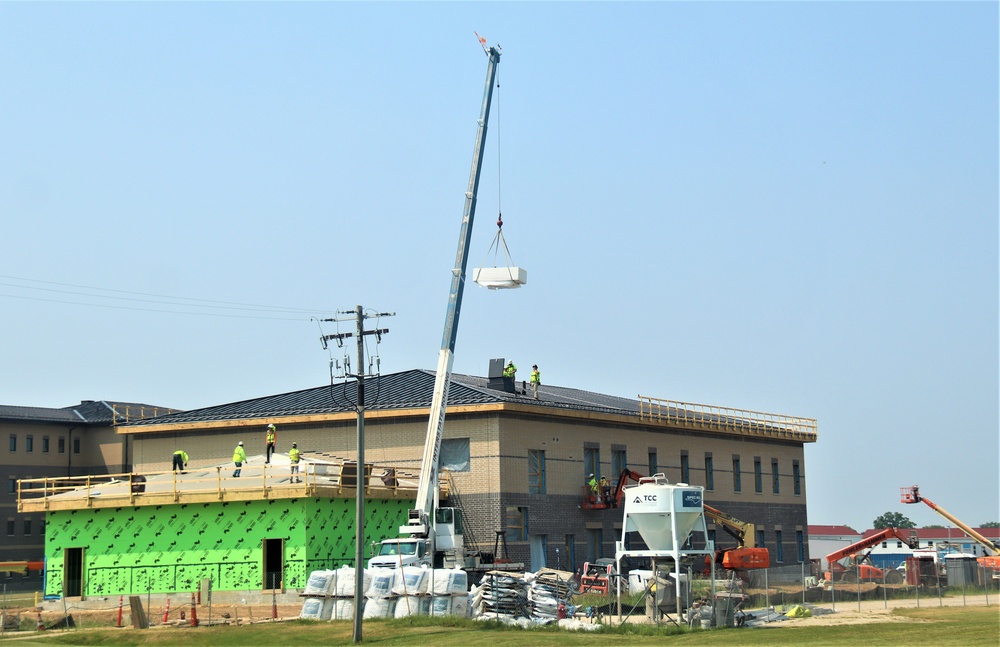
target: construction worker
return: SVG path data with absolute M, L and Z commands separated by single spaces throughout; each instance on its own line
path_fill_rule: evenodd
M 242 464 L 248 461 L 244 448 L 244 444 L 241 440 L 234 451 L 233 458 L 236 468 L 233 474 L 233 477 L 240 477 Z
M 540 372 L 538 368 L 537 364 L 532 366 L 532 370 L 530 374 L 530 381 L 532 388 L 533 398 L 537 400 L 538 398 L 538 389 L 540 385 Z
M 599 484 L 603 498 L 605 503 L 610 505 L 611 501 L 611 489 L 610 484 L 606 477 L 602 476 L 600 479 Z
M 269 465 L 271 454 L 275 451 L 276 441 L 276 426 L 272 423 L 267 426 L 266 431 L 266 458 L 265 462 Z
M 188 455 L 182 450 L 178 450 L 173 453 L 172 469 L 175 473 L 179 471 L 183 473 L 183 470 L 186 466 L 188 462 Z
M 592 503 L 599 502 L 598 493 L 598 482 L 595 478 L 595 476 L 592 472 L 589 476 L 589 480 L 586 485 L 590 486 Z
M 512 361 L 508 361 L 508 362 L 503 371 L 503 377 L 513 379 L 515 378 L 517 368 Z
M 301 457 L 301 452 L 297 447 L 297 443 L 293 442 L 292 447 L 288 454 L 291 466 L 290 468 L 291 477 L 290 482 L 296 483 L 301 481 L 299 477 L 299 464 Z

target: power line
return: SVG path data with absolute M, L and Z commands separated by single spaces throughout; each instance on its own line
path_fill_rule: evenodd
M 61 304 L 158 313 L 282 321 L 297 321 L 325 310 L 313 308 L 298 308 L 185 297 L 106 288 L 1 275 L 0 279 L 60 287 L 45 287 L 0 281 L 0 286 L 21 290 L 69 295 L 95 301 L 51 298 L 21 294 L 0 293 L 0 297 Z M 162 307 L 142 307 L 117 304 L 115 301 L 157 305 Z M 92 292 L 105 292 L 110 294 L 96 294 Z M 296 314 L 302 316 L 279 316 Z

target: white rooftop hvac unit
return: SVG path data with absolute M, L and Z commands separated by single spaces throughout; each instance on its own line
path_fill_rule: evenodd
M 525 284 L 527 280 L 527 271 L 519 267 L 495 267 L 491 268 L 473 268 L 473 280 L 482 287 L 494 290 L 499 289 L 511 289 L 518 288 Z

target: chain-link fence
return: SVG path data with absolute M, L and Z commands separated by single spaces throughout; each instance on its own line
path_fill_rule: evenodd
M 822 573 L 814 573 L 807 563 L 746 571 L 730 578 L 739 582 L 738 589 L 744 595 L 746 608 L 787 608 L 793 605 L 808 605 L 829 607 L 835 610 L 837 606 L 863 602 L 882 601 L 886 608 L 905 599 L 907 605 L 940 604 L 947 598 L 953 603 L 968 596 L 985 596 L 986 604 L 1000 604 L 1000 573 L 971 559 L 967 560 L 945 559 L 943 565 L 929 560 L 912 560 L 897 569 L 874 569 L 870 571 L 846 571 L 837 579 Z

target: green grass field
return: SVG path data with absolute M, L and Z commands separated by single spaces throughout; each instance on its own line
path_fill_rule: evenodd
M 699 630 L 658 629 L 647 625 L 627 625 L 594 632 L 569 632 L 550 627 L 525 630 L 472 621 L 423 618 L 366 622 L 363 627 L 363 643 L 377 645 L 435 647 L 562 646 L 591 645 L 605 647 L 610 644 L 647 645 L 716 645 L 730 647 L 745 645 L 875 645 L 992 646 L 1000 645 L 1000 606 L 899 609 L 893 612 L 913 621 L 829 626 L 810 626 L 807 621 L 779 623 L 767 628 Z M 36 634 L 20 632 L 5 635 L 0 641 L 23 647 L 35 645 L 173 645 L 222 647 L 252 645 L 353 645 L 353 625 L 349 622 L 326 622 L 295 621 L 226 627 L 97 630 L 82 630 Z

